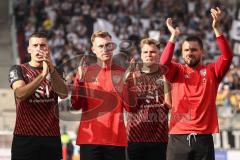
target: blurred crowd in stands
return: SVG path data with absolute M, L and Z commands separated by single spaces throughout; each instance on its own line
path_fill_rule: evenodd
M 187 34 L 197 34 L 203 39 L 206 53 L 205 58 L 206 63 L 217 58 L 215 55 L 219 55 L 219 51 L 216 45 L 215 36 L 211 26 L 212 19 L 209 11 L 211 7 L 220 6 L 223 12 L 223 23 L 222 28 L 226 36 L 230 39 L 229 33 L 234 15 L 234 5 L 224 1 L 202 0 L 15 0 L 15 15 L 18 34 L 18 46 L 21 62 L 26 61 L 26 42 L 31 34 L 36 31 L 45 31 L 49 33 L 49 41 L 52 51 L 52 59 L 57 66 L 62 65 L 66 76 L 67 82 L 72 84 L 72 78 L 82 55 L 93 55 L 91 48 L 90 37 L 94 30 L 94 25 L 100 18 L 111 24 L 113 33 L 120 41 L 128 39 L 135 48 L 134 53 L 137 58 L 139 54 L 138 44 L 141 38 L 147 37 L 151 36 L 159 41 L 162 49 L 165 45 L 169 37 L 165 23 L 166 17 L 172 17 L 175 25 L 179 26 L 182 34 L 176 45 L 175 59 L 181 62 L 180 45 Z M 240 97 L 238 93 L 240 86 L 239 76 L 240 78 L 239 62 L 237 58 L 232 65 L 230 71 L 219 88 L 219 95 L 217 99 L 217 104 L 224 106 L 234 106 L 239 108 Z M 126 51 L 126 54 L 133 54 L 122 45 L 119 50 Z

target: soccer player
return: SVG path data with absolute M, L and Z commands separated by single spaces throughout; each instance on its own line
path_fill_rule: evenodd
M 34 160 L 32 159 L 41 160 L 49 159 L 54 160 L 60 160 L 62 157 L 62 150 L 61 145 L 58 112 L 58 96 L 61 98 L 66 98 L 68 93 L 67 88 L 64 82 L 56 69 L 53 65 L 50 59 L 50 51 L 47 39 L 47 34 L 36 32 L 29 37 L 28 53 L 30 54 L 31 58 L 30 62 L 23 64 L 11 66 L 9 77 L 10 84 L 15 94 L 16 108 L 16 121 L 12 146 L 12 160 Z
M 166 160 L 166 153 L 168 138 L 168 112 L 171 105 L 171 98 L 169 88 L 164 95 L 164 86 L 166 89 L 170 87 L 164 79 L 164 75 L 166 72 L 166 68 L 159 65 L 160 52 L 158 42 L 150 38 L 146 38 L 142 39 L 140 44 L 141 52 L 142 67 L 140 70 L 140 75 L 137 79 L 136 86 L 135 84 L 137 95 L 137 105 L 138 111 L 135 113 L 129 113 L 127 122 L 128 140 L 128 148 L 127 148 L 129 160 Z
M 116 46 L 112 41 L 111 36 L 108 32 L 98 31 L 91 36 L 92 47 L 92 51 L 96 54 L 97 60 L 96 64 L 94 64 L 87 66 L 86 61 L 82 60 L 79 66 L 74 82 L 71 100 L 73 108 L 78 109 L 82 109 L 82 114 L 76 143 L 80 146 L 80 154 L 81 160 L 126 160 L 125 148 L 127 145 L 127 139 L 126 130 L 123 117 L 123 111 L 124 107 L 129 111 L 133 108 L 132 101 L 134 98 L 129 95 L 127 91 L 128 86 L 124 84 L 124 70 L 118 66 L 112 63 L 112 58 L 113 52 Z M 124 99 L 123 101 L 122 97 L 129 97 L 130 100 Z
M 165 77 L 172 83 L 172 88 L 171 92 L 172 96 L 172 107 L 169 132 L 170 136 L 167 149 L 167 160 L 214 160 L 214 147 L 212 134 L 219 132 L 218 122 L 216 108 L 216 97 L 219 84 L 229 69 L 233 56 L 232 50 L 229 47 L 226 39 L 220 29 L 220 23 L 221 11 L 218 7 L 211 9 L 211 14 L 213 19 L 212 24 L 213 29 L 216 36 L 218 46 L 221 52 L 221 54 L 215 62 L 206 65 L 202 64 L 202 58 L 204 53 L 203 44 L 201 38 L 194 36 L 190 36 L 186 38 L 182 45 L 182 54 L 185 64 L 179 64 L 171 61 L 173 54 L 175 38 L 176 39 L 180 32 L 178 28 L 173 28 L 171 19 L 167 19 L 166 23 L 168 28 L 171 33 L 171 38 L 167 45 L 166 50 L 161 56 L 160 63 L 167 66 L 169 69 Z

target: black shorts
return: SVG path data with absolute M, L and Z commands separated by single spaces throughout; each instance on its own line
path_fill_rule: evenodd
M 49 137 L 33 136 L 26 136 L 14 135 L 12 144 L 12 148 L 11 153 L 12 160 L 61 160 L 62 158 L 62 151 L 61 140 L 60 136 Z
M 170 135 L 167 150 L 167 160 L 215 160 L 214 146 L 213 139 L 213 138 L 211 134 L 200 135 L 196 135 L 194 139 L 194 137 L 193 135 L 189 138 L 188 139 L 189 135 Z
M 80 147 L 80 159 L 83 160 L 126 160 L 126 155 L 125 148 L 127 147 L 117 146 L 100 145 L 86 144 L 81 144 Z
M 155 142 L 142 142 L 144 143 L 136 142 L 129 142 L 128 144 L 127 151 L 128 159 L 131 160 L 166 160 L 166 155 L 167 143 Z

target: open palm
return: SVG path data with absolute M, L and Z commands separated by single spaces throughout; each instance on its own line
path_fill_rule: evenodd
M 216 9 L 213 8 L 209 11 L 211 11 L 212 19 L 213 17 L 212 27 L 214 28 L 218 28 L 220 25 L 221 11 L 218 6 L 217 8 L 216 6 Z
M 177 37 L 180 33 L 180 31 L 178 27 L 174 28 L 172 24 L 172 19 L 171 18 L 167 18 L 166 23 L 167 26 L 169 31 L 171 32 L 169 33 L 176 35 Z

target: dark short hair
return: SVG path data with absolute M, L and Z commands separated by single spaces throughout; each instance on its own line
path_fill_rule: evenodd
M 29 40 L 32 38 L 44 38 L 48 39 L 48 34 L 44 32 L 35 32 L 29 36 Z
M 193 35 L 192 36 L 188 36 L 185 40 L 184 42 L 187 41 L 194 41 L 198 43 L 201 49 L 203 49 L 203 43 L 201 38 L 197 36 Z

